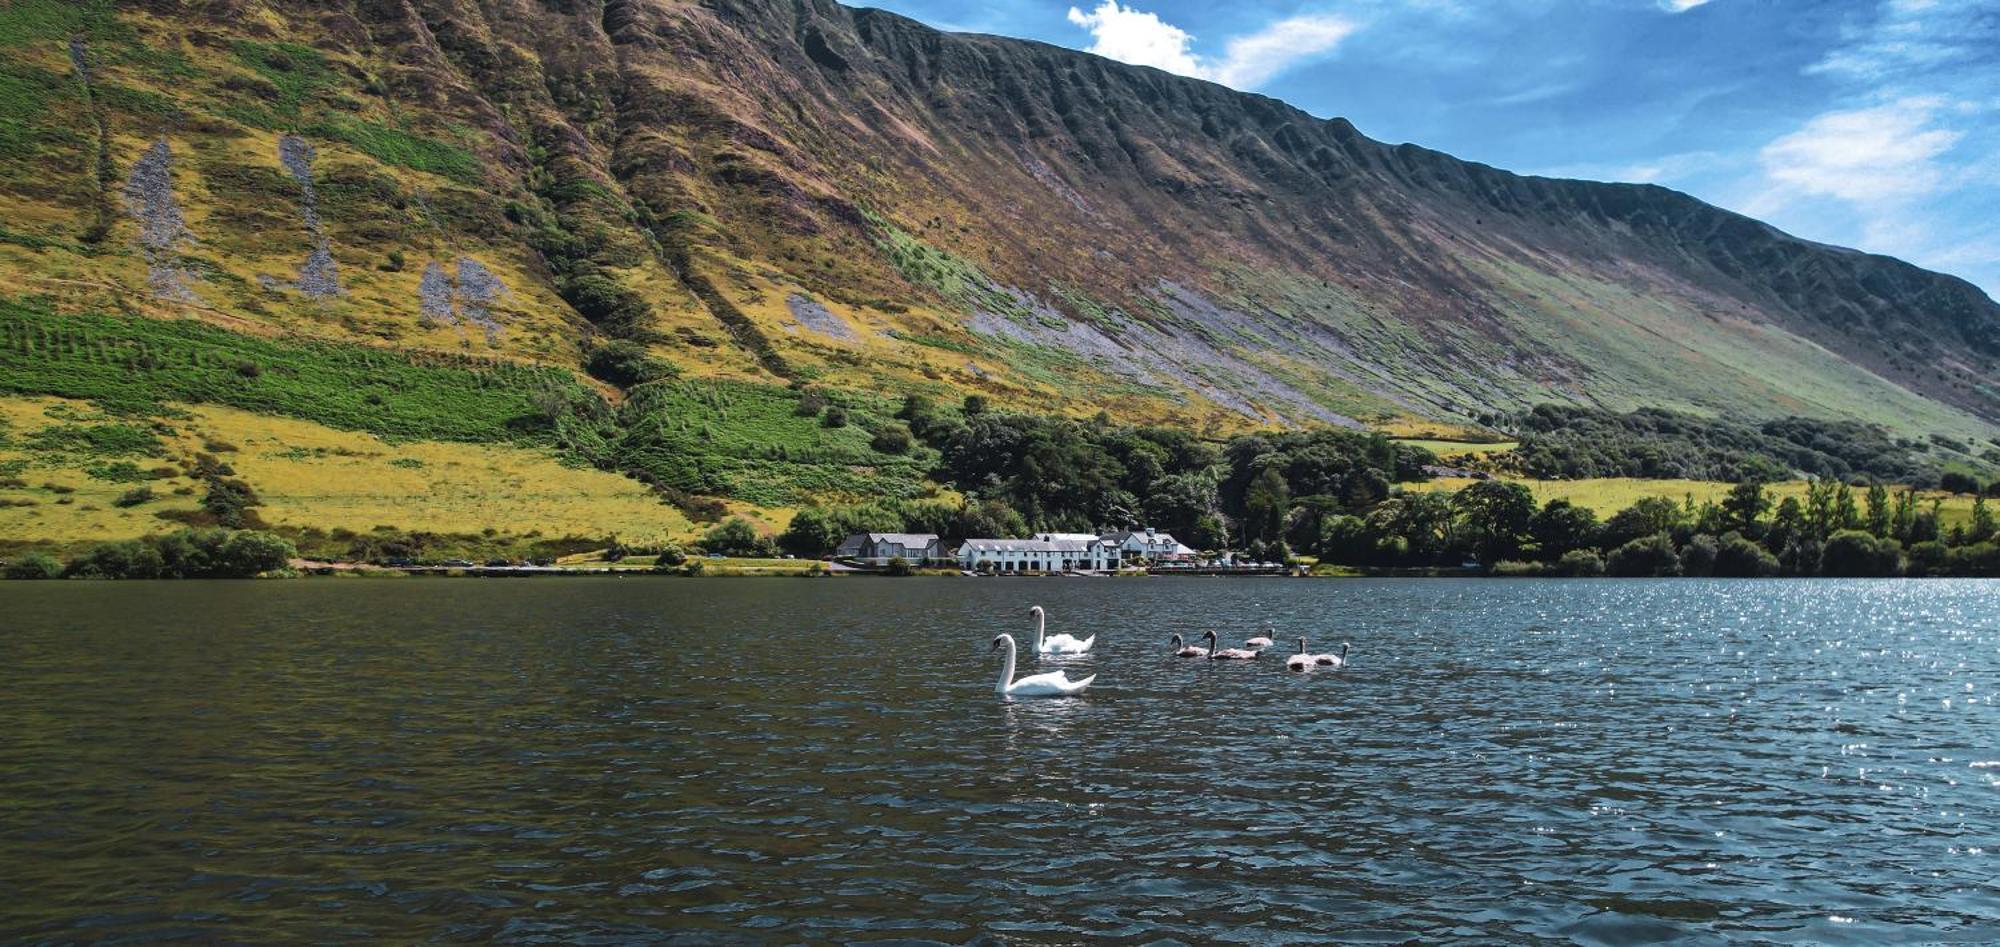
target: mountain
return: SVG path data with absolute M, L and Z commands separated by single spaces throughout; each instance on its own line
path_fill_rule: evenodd
M 0 285 L 41 312 L 197 319 L 237 333 L 581 369 L 613 339 L 642 346 L 659 372 L 696 379 L 874 394 L 985 395 L 1001 405 L 1224 430 L 1306 422 L 1437 428 L 1547 401 L 1623 409 L 1649 405 L 1748 419 L 1795 415 L 1874 422 L 1906 435 L 1992 436 L 2000 419 L 2000 307 L 1970 284 L 1887 258 L 1811 243 L 1664 188 L 1524 177 L 1410 145 L 1392 146 L 1268 98 L 1033 42 L 940 32 L 896 15 L 813 0 L 13 0 L 0 6 Z

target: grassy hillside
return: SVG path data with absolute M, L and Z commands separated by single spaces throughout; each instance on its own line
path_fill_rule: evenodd
M 1424 445 L 1445 454 L 1495 454 L 1493 418 L 1546 402 L 1614 409 L 1660 406 L 1738 423 L 1796 415 L 1877 424 L 1907 443 L 1989 443 L 2000 430 L 2000 307 L 1959 282 L 1888 260 L 1820 248 L 1661 189 L 1523 178 L 1412 147 L 1391 148 L 1268 100 L 1035 44 L 937 33 L 895 16 L 825 4 L 582 1 L 500 7 L 449 0 L 337 5 L 287 0 L 168 7 L 97 0 L 0 2 L 0 396 L 73 399 L 111 425 L 170 428 L 153 447 L 110 460 L 48 441 L 10 448 L 73 495 L 27 486 L 0 535 L 13 540 L 124 532 L 145 521 L 93 467 L 192 464 L 184 426 L 198 418 L 262 442 L 293 434 L 331 453 L 288 457 L 248 449 L 233 467 L 264 495 L 263 517 L 276 523 L 527 534 L 573 518 L 576 529 L 683 536 L 733 509 L 773 526 L 808 504 L 898 503 L 936 496 L 942 450 L 892 416 L 906 396 L 1073 419 L 1095 428 L 1150 425 L 1219 443 L 1243 432 L 1329 425 L 1451 441 Z M 399 496 L 423 510 L 372 523 Z M 579 507 L 538 484 L 573 484 Z M 374 494 L 346 494 L 346 477 L 378 485 Z
M 202 483 L 188 472 L 200 453 L 216 457 L 262 498 L 258 513 L 269 525 L 288 531 L 461 534 L 522 540 L 611 537 L 640 544 L 690 540 L 698 531 L 694 524 L 648 489 L 628 478 L 564 462 L 549 450 L 518 446 L 394 439 L 229 408 L 168 405 L 148 417 L 109 414 L 84 402 L 50 398 L 0 397 L 0 544 L 35 543 L 60 547 L 171 531 L 201 508 Z M 151 494 L 139 503 L 120 503 L 137 489 Z

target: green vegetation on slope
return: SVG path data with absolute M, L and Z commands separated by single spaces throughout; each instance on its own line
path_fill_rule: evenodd
M 151 412 L 172 401 L 218 404 L 319 422 L 333 427 L 398 437 L 450 441 L 504 441 L 541 439 L 547 431 L 550 399 L 594 398 L 567 372 L 463 355 L 401 352 L 355 345 L 256 338 L 195 322 L 123 318 L 87 314 L 56 316 L 26 303 L 0 301 L 0 391 L 63 396 Z

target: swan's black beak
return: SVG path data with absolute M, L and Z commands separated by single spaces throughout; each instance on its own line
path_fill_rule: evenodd
M 997 651 L 1001 646 L 1002 642 L 1000 638 L 996 637 L 991 643 L 990 651 Z

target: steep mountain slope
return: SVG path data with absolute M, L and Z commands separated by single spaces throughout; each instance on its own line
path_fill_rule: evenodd
M 1800 414 L 1873 420 L 1904 432 L 1991 435 L 2000 416 L 2000 307 L 1969 284 L 1883 258 L 1808 243 L 1662 188 L 1525 178 L 1411 146 L 1391 147 L 1269 99 L 1036 43 L 940 33 L 894 15 L 811 0 L 224 0 L 115 3 L 11 0 L 0 16 L 0 286 L 68 308 L 201 318 L 233 328 L 576 365 L 607 338 L 636 340 L 688 375 L 884 392 L 983 393 L 1013 405 L 1223 428 L 1286 422 L 1462 421 L 1542 401 L 1668 407 L 1755 417 Z

